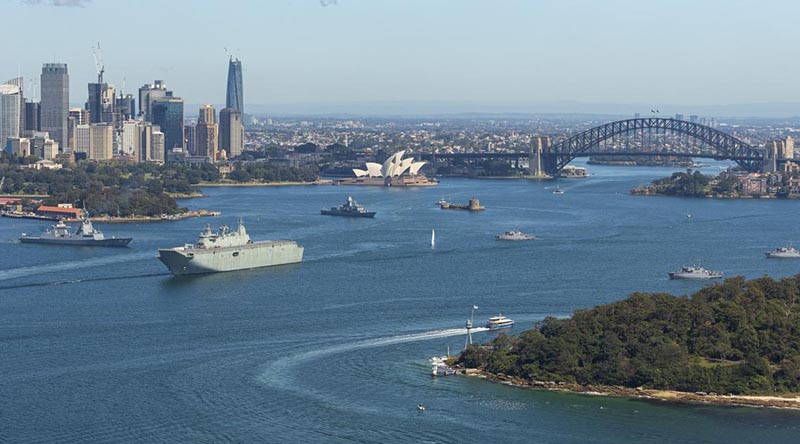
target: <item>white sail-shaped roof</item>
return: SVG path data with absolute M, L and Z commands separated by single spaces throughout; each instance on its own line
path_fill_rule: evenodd
M 363 177 L 368 175 L 368 171 L 355 168 L 351 170 L 354 172 L 354 173 L 356 177 Z
M 378 163 L 372 162 L 367 162 L 366 164 L 367 170 L 369 177 L 381 177 L 382 175 L 381 173 L 382 165 Z
M 406 172 L 415 160 L 412 158 L 408 158 L 406 159 L 402 159 L 401 161 L 395 169 L 393 173 L 393 176 L 399 176 Z
M 428 162 L 424 161 L 420 161 L 422 162 L 416 162 L 411 165 L 410 166 L 409 173 L 410 175 L 414 175 L 418 174 L 418 173 L 422 166 L 423 166 Z

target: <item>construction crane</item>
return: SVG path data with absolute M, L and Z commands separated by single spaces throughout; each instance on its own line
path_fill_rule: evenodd
M 100 47 L 100 43 L 98 42 L 96 47 L 92 47 L 92 54 L 94 58 L 95 63 L 98 76 L 98 83 L 103 83 L 104 65 L 103 65 L 101 48 Z

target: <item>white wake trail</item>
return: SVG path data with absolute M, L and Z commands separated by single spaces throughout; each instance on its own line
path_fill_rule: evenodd
M 119 263 L 154 257 L 153 252 L 141 252 L 141 253 L 117 255 L 73 261 L 16 268 L 0 271 L 0 281 L 12 279 L 32 275 L 42 275 L 54 272 L 79 269 Z

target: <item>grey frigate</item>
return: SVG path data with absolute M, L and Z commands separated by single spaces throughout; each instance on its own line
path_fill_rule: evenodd
M 226 226 L 220 227 L 219 232 L 213 232 L 209 224 L 200 235 L 196 244 L 189 244 L 179 247 L 158 250 L 159 258 L 174 275 L 181 275 L 211 273 L 233 271 L 281 265 L 302 262 L 304 248 L 291 240 L 268 240 L 252 242 L 247 232 L 244 225 L 240 219 L 237 230 L 232 231 Z

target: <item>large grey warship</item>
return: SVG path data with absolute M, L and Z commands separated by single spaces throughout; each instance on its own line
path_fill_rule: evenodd
M 132 238 L 115 238 L 117 237 L 106 238 L 103 233 L 95 229 L 88 218 L 84 218 L 79 228 L 75 232 L 62 220 L 38 236 L 30 236 L 24 233 L 19 239 L 22 243 L 40 243 L 62 245 L 85 246 L 124 247 L 129 244 Z
M 159 258 L 173 274 L 178 275 L 211 273 L 233 271 L 302 262 L 304 248 L 292 240 L 269 240 L 252 242 L 241 220 L 236 231 L 230 231 L 227 226 L 222 226 L 217 233 L 213 232 L 209 224 L 204 232 L 200 234 L 197 244 L 187 244 L 181 247 L 165 249 L 159 249 Z

